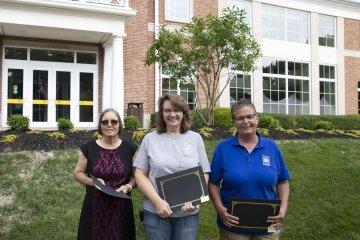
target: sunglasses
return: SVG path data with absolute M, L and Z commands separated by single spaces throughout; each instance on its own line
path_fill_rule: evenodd
M 114 126 L 119 124 L 119 121 L 117 120 L 103 120 L 102 122 L 101 120 L 101 125 L 106 126 L 108 126 L 110 123 L 113 127 Z

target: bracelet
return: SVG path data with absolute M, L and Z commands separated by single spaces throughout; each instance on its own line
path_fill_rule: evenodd
M 132 186 L 129 184 L 125 184 L 125 185 L 130 187 L 130 190 L 128 191 L 132 191 Z

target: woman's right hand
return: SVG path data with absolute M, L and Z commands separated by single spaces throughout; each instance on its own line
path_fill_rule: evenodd
M 230 214 L 227 212 L 227 208 L 223 207 L 219 212 L 218 210 L 218 214 L 223 223 L 228 227 L 233 227 L 239 224 L 238 223 L 239 218 Z
M 161 199 L 159 199 L 155 204 L 156 212 L 160 217 L 164 218 L 168 217 L 173 213 L 169 205 L 165 200 Z

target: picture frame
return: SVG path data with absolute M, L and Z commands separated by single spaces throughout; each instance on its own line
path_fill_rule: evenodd
M 190 202 L 194 205 L 196 205 L 209 201 L 209 195 L 206 182 L 204 176 L 201 166 L 196 167 L 184 170 L 171 174 L 156 178 L 156 182 L 160 197 L 169 203 L 171 210 L 179 210 L 186 202 Z
M 243 231 L 256 232 L 275 232 L 276 230 L 267 221 L 269 216 L 274 216 L 279 214 L 281 200 L 255 199 L 243 198 L 229 197 L 228 213 L 238 217 L 239 224 L 233 228 Z

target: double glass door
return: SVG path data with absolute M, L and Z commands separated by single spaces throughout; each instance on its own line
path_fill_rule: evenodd
M 8 117 L 13 114 L 21 114 L 30 118 L 30 127 L 48 128 L 53 128 L 57 127 L 57 119 L 62 118 L 70 119 L 74 123 L 75 127 L 95 127 L 95 109 L 94 102 L 96 90 L 94 92 L 95 80 L 95 71 L 81 70 L 61 68 L 37 67 L 25 68 L 7 67 L 7 91 L 6 116 Z

